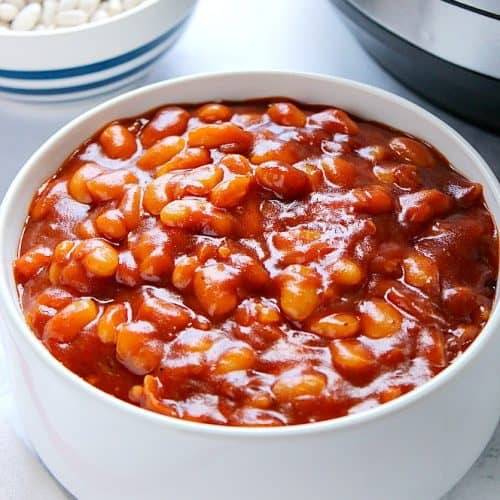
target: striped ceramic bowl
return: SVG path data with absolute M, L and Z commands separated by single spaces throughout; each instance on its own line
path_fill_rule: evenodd
M 105 21 L 72 28 L 47 31 L 22 32 L 0 31 L 0 96 L 19 100 L 54 101 L 79 99 L 110 91 L 128 84 L 141 77 L 160 56 L 175 43 L 182 32 L 195 5 L 197 0 L 147 0 L 138 7 Z

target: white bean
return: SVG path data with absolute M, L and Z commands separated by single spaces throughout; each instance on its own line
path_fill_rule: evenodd
M 64 10 L 57 13 L 55 17 L 55 25 L 62 27 L 71 27 L 78 26 L 87 22 L 88 18 L 88 14 L 84 11 L 80 9 L 72 9 L 70 10 Z
M 79 0 L 78 3 L 78 8 L 83 10 L 90 16 L 95 13 L 101 1 L 97 0 Z
M 91 21 L 94 22 L 98 22 L 106 20 L 110 18 L 109 14 L 105 9 L 101 8 L 96 11 L 96 13 L 92 16 Z
M 41 15 L 41 8 L 40 4 L 36 3 L 30 3 L 25 7 L 21 10 L 12 22 L 11 29 L 17 31 L 26 31 L 31 30 L 35 27 L 39 20 Z
M 123 6 L 124 10 L 129 10 L 135 7 L 140 4 L 142 0 L 123 0 Z
M 42 17 L 42 21 L 45 26 L 48 27 L 54 24 L 55 15 L 58 9 L 58 5 L 57 0 L 44 0 L 43 4 Z
M 119 14 L 123 11 L 123 8 L 121 0 L 109 0 L 107 3 L 107 10 L 108 12 L 111 16 Z
M 78 4 L 78 0 L 59 0 L 58 4 L 58 11 L 61 12 L 63 11 L 76 9 Z
M 110 16 L 106 10 L 102 8 L 101 8 L 96 11 L 96 12 L 92 17 L 92 22 L 97 22 L 105 20 L 109 18 Z
M 26 1 L 24 0 L 3 0 L 3 3 L 6 3 L 14 6 L 17 7 L 18 10 L 21 10 L 26 5 Z
M 9 22 L 13 20 L 17 15 L 19 11 L 18 7 L 14 6 L 16 5 L 6 3 L 2 3 L 1 5 L 0 3 L 0 20 L 2 21 Z

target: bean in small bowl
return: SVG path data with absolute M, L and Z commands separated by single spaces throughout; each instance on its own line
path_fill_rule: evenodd
M 0 95 L 10 99 L 34 101 L 55 101 L 80 99 L 111 91 L 131 83 L 143 76 L 165 51 L 172 47 L 182 33 L 196 4 L 196 0 L 106 0 L 45 0 L 41 2 L 28 2 L 24 0 L 1 0 L 0 8 Z

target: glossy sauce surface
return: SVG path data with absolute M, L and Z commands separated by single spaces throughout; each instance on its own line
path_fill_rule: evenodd
M 140 117 L 115 121 L 82 145 L 34 197 L 14 267 L 21 303 L 29 325 L 51 353 L 73 372 L 106 392 L 147 409 L 178 418 L 225 425 L 266 426 L 297 424 L 334 418 L 383 404 L 421 385 L 449 365 L 477 336 L 490 315 L 498 271 L 497 232 L 483 199 L 481 186 L 464 179 L 431 146 L 379 124 L 356 119 L 333 107 L 304 105 L 276 100 L 194 106 L 166 106 Z

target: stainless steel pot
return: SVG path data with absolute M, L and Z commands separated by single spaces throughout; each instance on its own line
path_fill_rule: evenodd
M 472 121 L 500 132 L 500 0 L 469 0 L 465 1 L 443 0 L 345 0 L 330 0 L 344 16 L 350 28 L 367 51 L 385 68 L 404 83 L 430 100 Z

